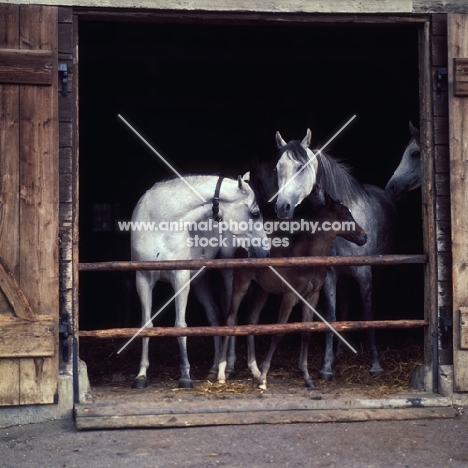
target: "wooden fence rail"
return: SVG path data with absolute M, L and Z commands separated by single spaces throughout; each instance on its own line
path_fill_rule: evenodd
M 203 267 L 210 269 L 259 268 L 265 268 L 269 266 L 278 267 L 334 266 L 339 265 L 390 265 L 413 264 L 427 264 L 427 255 L 375 255 L 373 256 L 342 256 L 338 257 L 332 256 L 264 258 L 220 259 L 205 259 L 162 261 L 147 261 L 143 262 L 131 261 L 121 261 L 82 263 L 78 265 L 79 271 L 96 271 L 100 272 L 109 271 L 159 270 L 174 270 L 178 269 L 191 270 L 197 270 Z
M 131 338 L 137 334 L 140 337 L 155 337 L 168 336 L 172 337 L 191 336 L 237 336 L 278 334 L 300 332 L 322 332 L 330 330 L 324 323 L 320 322 L 304 322 L 299 323 L 275 324 L 244 325 L 238 326 L 212 326 L 190 327 L 185 328 L 177 327 L 159 327 L 145 328 L 140 332 L 140 328 L 123 328 L 87 331 L 79 330 L 79 337 L 110 338 Z M 423 320 L 383 320 L 379 321 L 349 321 L 331 322 L 331 324 L 336 330 L 340 332 L 370 329 L 413 328 L 420 328 L 428 325 L 428 322 Z

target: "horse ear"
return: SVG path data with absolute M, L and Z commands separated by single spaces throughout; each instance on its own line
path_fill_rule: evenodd
M 409 122 L 409 128 L 412 136 L 419 141 L 420 137 L 420 132 L 418 128 L 412 124 L 411 119 Z
M 242 186 L 242 176 L 240 175 L 238 175 L 238 186 L 241 190 Z
M 301 144 L 304 148 L 309 148 L 311 141 L 312 133 L 311 135 L 311 131 L 308 127 L 306 134 L 306 135 L 302 141 Z
M 250 182 L 250 171 L 246 172 L 242 177 L 242 180 L 246 182 Z M 239 177 L 241 177 L 240 174 Z
M 276 137 L 277 147 L 280 148 L 286 146 L 287 144 L 281 136 L 278 130 L 276 133 Z

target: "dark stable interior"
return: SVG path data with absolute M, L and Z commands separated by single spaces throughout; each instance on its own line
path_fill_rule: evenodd
M 407 121 L 419 122 L 418 29 L 414 27 L 285 25 L 266 25 L 157 24 L 82 21 L 79 28 L 80 160 L 80 262 L 130 260 L 130 234 L 117 231 L 117 220 L 130 220 L 133 208 L 142 194 L 157 181 L 173 174 L 119 118 L 119 113 L 136 129 L 181 173 L 221 173 L 229 177 L 245 173 L 252 158 L 271 159 L 276 153 L 275 133 L 278 129 L 286 141 L 304 138 L 307 128 L 312 129 L 312 148 L 319 148 L 353 115 L 358 116 L 327 148 L 329 152 L 347 162 L 361 182 L 384 186 L 397 166 L 410 135 Z M 80 329 L 91 329 L 139 326 L 141 314 L 134 284 L 134 273 L 106 272 L 80 274 Z M 375 305 L 377 319 L 423 318 L 423 268 L 419 265 L 376 267 Z M 397 205 L 401 220 L 398 253 L 422 253 L 421 196 L 418 189 Z M 407 338 L 420 340 L 422 332 L 394 331 L 380 332 L 380 341 L 395 343 Z M 207 324 L 204 314 L 193 298 L 187 312 L 188 325 Z M 155 289 L 155 308 L 173 294 L 170 287 L 160 283 Z M 356 288 L 351 288 L 351 318 L 359 319 L 359 298 Z M 175 317 L 170 306 L 155 325 L 172 325 Z M 276 307 L 274 297 L 268 306 Z

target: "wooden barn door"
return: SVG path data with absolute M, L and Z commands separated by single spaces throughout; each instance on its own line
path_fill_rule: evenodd
M 58 370 L 58 170 L 58 135 L 57 104 L 58 100 L 57 41 L 57 7 L 0 4 L 0 406 L 53 403 L 57 392 Z
M 468 36 L 468 15 L 454 14 L 449 16 L 448 22 L 449 94 L 450 138 L 450 171 L 452 222 L 453 288 L 454 341 L 454 391 L 468 391 L 468 185 Z

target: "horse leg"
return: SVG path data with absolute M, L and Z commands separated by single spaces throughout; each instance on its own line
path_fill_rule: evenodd
M 252 296 L 250 297 L 250 301 L 248 315 L 248 324 L 257 324 L 261 313 L 267 301 L 269 294 L 266 292 L 254 282 L 251 289 L 252 291 Z M 248 335 L 247 339 L 248 345 L 248 366 L 254 378 L 258 380 L 261 374 L 256 361 L 255 346 L 255 339 L 254 335 Z
M 336 290 L 337 276 L 336 271 L 332 268 L 328 268 L 326 277 L 321 290 L 324 303 L 324 315 L 327 321 L 331 322 L 336 320 Z M 327 331 L 325 334 L 325 345 L 324 362 L 320 374 L 320 378 L 323 380 L 331 380 L 333 376 L 332 366 L 334 361 L 333 338 L 333 332 Z
M 221 270 L 221 276 L 223 281 L 224 287 L 224 295 L 222 295 L 222 304 L 223 316 L 225 320 L 226 320 L 229 313 L 233 291 L 233 270 Z M 236 338 L 231 336 L 228 342 L 229 344 L 227 356 L 227 363 L 226 372 L 229 378 L 235 378 L 235 372 L 234 368 L 236 360 L 235 345 Z
M 372 268 L 369 266 L 361 266 L 359 274 L 355 276 L 358 281 L 362 301 L 363 313 L 363 319 L 367 321 L 373 320 L 374 316 L 373 310 L 372 291 Z M 371 375 L 378 375 L 383 372 L 383 370 L 380 364 L 379 352 L 376 344 L 375 335 L 375 330 L 367 330 L 367 347 L 369 351 L 371 360 L 371 367 L 370 371 Z
M 175 327 L 187 327 L 185 315 L 190 286 L 186 286 L 190 279 L 190 272 L 187 270 L 178 270 L 174 275 L 172 283 L 175 292 L 180 292 L 175 298 L 176 319 L 175 323 Z M 190 366 L 187 351 L 187 337 L 179 337 L 177 338 L 179 346 L 181 360 L 180 365 L 181 373 L 181 377 L 179 381 L 179 388 L 193 388 L 193 383 L 190 376 Z M 185 285 L 186 287 L 182 289 Z
M 267 389 L 266 379 L 271 363 L 272 357 L 277 347 L 283 338 L 283 334 L 276 334 L 272 336 L 270 347 L 266 356 L 261 366 L 261 374 L 258 383 L 258 387 L 263 390 Z M 286 292 L 283 296 L 281 304 L 277 323 L 280 324 L 287 323 L 289 317 L 294 306 L 297 302 L 297 296 L 293 293 Z
M 211 326 L 219 326 L 220 324 L 221 313 L 217 305 L 208 281 L 208 275 L 206 274 L 196 279 L 197 280 L 193 284 L 193 290 L 198 300 L 203 307 L 205 311 L 208 321 Z M 208 380 L 214 379 L 218 372 L 218 368 L 221 350 L 221 338 L 215 335 L 214 340 L 214 362 L 207 376 Z
M 241 303 L 247 292 L 251 281 L 250 276 L 245 276 L 240 272 L 234 276 L 230 310 L 226 320 L 226 326 L 235 325 L 237 322 L 237 313 Z M 224 384 L 226 381 L 227 353 L 228 354 L 229 343 L 233 337 L 226 336 L 223 341 L 221 353 L 218 370 L 218 382 Z
M 154 286 L 160 275 L 159 272 L 152 272 L 138 271 L 136 274 L 136 287 L 140 299 L 142 310 L 142 326 L 152 327 L 153 326 L 152 322 L 148 323 L 151 317 L 152 301 L 152 291 Z M 132 385 L 132 388 L 142 389 L 147 387 L 147 369 L 149 366 L 148 350 L 149 346 L 149 338 L 142 338 L 142 354 L 139 372 Z
M 299 363 L 299 369 L 302 374 L 307 388 L 315 388 L 314 383 L 309 374 L 308 367 L 308 353 L 311 333 L 307 332 L 302 332 L 301 349 Z M 313 322 L 313 312 L 306 304 L 302 304 L 302 322 Z M 315 308 L 317 304 L 319 296 L 319 292 L 310 294 L 306 299 L 311 306 Z

